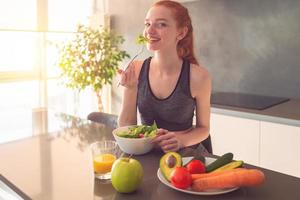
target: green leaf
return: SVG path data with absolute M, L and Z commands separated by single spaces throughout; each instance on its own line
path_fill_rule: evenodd
M 141 34 L 139 35 L 138 36 L 136 40 L 136 43 L 140 45 L 145 45 L 149 40 L 149 39 L 145 37 Z
M 157 125 L 154 119 L 154 122 L 151 126 L 151 130 L 156 130 L 157 129 Z

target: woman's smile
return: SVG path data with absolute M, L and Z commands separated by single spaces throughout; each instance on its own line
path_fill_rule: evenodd
M 148 38 L 150 43 L 155 43 L 161 40 L 160 38 L 156 37 L 150 37 Z

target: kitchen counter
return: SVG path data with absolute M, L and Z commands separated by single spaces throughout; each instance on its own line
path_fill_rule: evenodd
M 241 108 L 229 106 L 226 106 L 214 104 L 211 105 L 211 110 L 213 113 L 233 116 L 252 119 L 266 121 L 275 123 L 279 123 L 294 126 L 299 126 L 300 128 L 300 100 L 298 99 L 292 99 L 288 101 L 271 107 L 264 110 L 258 110 Z
M 112 130 L 104 125 L 62 114 L 55 114 L 53 115 L 45 110 L 41 110 L 32 114 L 33 118 L 32 124 L 28 124 L 29 127 L 33 127 L 34 134 L 30 137 L 23 139 L 0 144 L 0 173 L 14 185 L 26 194 L 29 198 L 24 197 L 24 199 L 58 200 L 65 199 L 79 200 L 100 199 L 130 199 L 135 200 L 146 199 L 183 199 L 188 200 L 196 199 L 249 200 L 280 200 L 284 199 L 295 200 L 300 199 L 300 179 L 292 176 L 287 175 L 270 170 L 245 164 L 246 167 L 253 168 L 260 168 L 265 174 L 266 180 L 263 185 L 255 187 L 242 187 L 235 191 L 226 194 L 210 196 L 188 194 L 171 189 L 159 181 L 157 174 L 160 159 L 163 154 L 161 151 L 153 151 L 147 154 L 139 156 L 134 156 L 134 158 L 140 161 L 144 170 L 144 176 L 142 184 L 137 191 L 131 194 L 121 194 L 115 191 L 111 184 L 103 184 L 94 178 L 91 154 L 89 150 L 89 144 L 98 140 L 113 139 L 111 132 Z

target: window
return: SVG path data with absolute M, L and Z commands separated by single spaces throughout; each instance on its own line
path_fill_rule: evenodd
M 97 110 L 97 96 L 90 90 L 86 90 L 79 94 L 72 90 L 60 84 L 59 73 L 59 68 L 55 65 L 57 56 L 57 49 L 53 44 L 61 42 L 73 37 L 79 23 L 88 23 L 90 19 L 94 18 L 98 11 L 99 7 L 103 6 L 98 3 L 105 2 L 101 0 L 9 0 L 0 0 L 0 53 L 1 57 L 0 62 L 0 118 L 1 122 L 14 121 L 18 123 L 18 127 L 9 124 L 1 123 L 0 128 L 2 130 L 15 127 L 19 129 L 31 122 L 18 122 L 16 116 L 11 114 L 13 112 L 18 113 L 22 112 L 26 114 L 32 109 L 40 107 L 47 107 L 52 110 L 86 117 L 89 112 Z M 20 138 L 24 137 L 16 130 L 9 133 L 11 138 Z M 30 131 L 24 131 L 23 133 L 30 133 Z M 9 138 L 1 138 L 4 140 L 9 140 Z
M 91 15 L 92 9 L 92 0 L 48 0 L 48 24 L 49 30 L 53 30 L 55 31 L 59 30 L 64 31 L 75 31 L 78 23 L 87 23 Z
M 4 0 L 0 0 L 0 28 L 3 29 L 26 30 L 25 29 L 31 30 L 35 30 L 36 26 L 37 17 L 36 12 L 37 14 L 37 0 L 8 0 L 10 1 Z

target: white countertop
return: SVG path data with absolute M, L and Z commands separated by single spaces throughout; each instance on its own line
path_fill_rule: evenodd
M 252 119 L 265 121 L 284 124 L 289 125 L 295 126 L 299 126 L 300 128 L 300 99 L 292 99 L 288 101 L 271 107 L 263 110 L 258 110 L 241 108 L 235 107 L 227 106 L 212 104 L 212 108 L 211 109 L 212 113 L 229 115 L 239 117 Z

